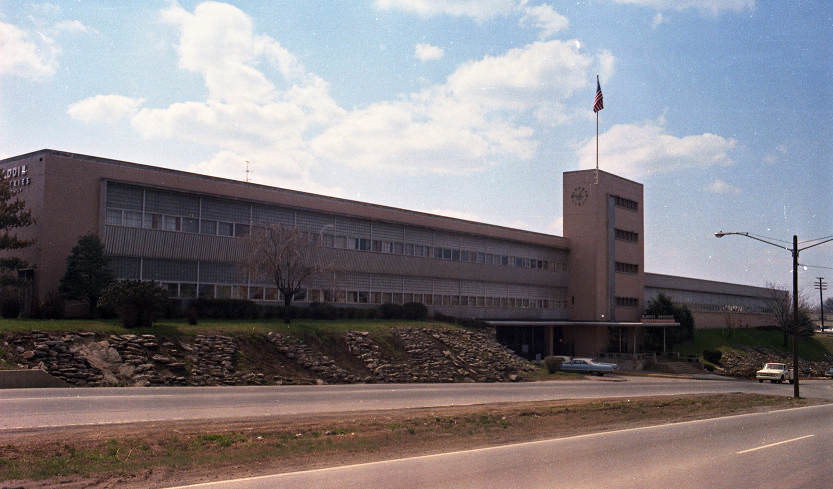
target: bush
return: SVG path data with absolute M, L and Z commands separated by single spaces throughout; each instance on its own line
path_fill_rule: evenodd
M 241 299 L 217 299 L 199 298 L 191 303 L 191 307 L 195 310 L 198 317 L 218 319 L 252 319 L 258 317 L 258 306 L 253 301 Z
M 151 327 L 154 320 L 164 307 L 167 300 L 166 291 L 159 287 L 153 282 L 149 282 L 133 280 L 126 280 L 112 283 L 103 291 L 100 301 L 100 306 L 114 309 L 125 328 Z
M 402 305 L 389 303 L 381 304 L 378 309 L 380 314 L 382 318 L 387 319 L 399 319 L 403 318 L 404 311 Z
M 0 314 L 3 318 L 8 319 L 12 319 L 16 318 L 20 315 L 21 307 L 20 301 L 17 297 L 13 296 L 7 296 L 2 298 L 2 302 L 0 302 Z
M 65 306 L 63 298 L 56 290 L 53 290 L 48 293 L 44 302 L 40 303 L 34 316 L 38 318 L 47 319 L 62 319 L 64 316 L 64 312 Z
M 427 318 L 428 312 L 427 308 L 424 304 L 415 302 L 407 302 L 402 307 L 402 314 L 405 319 L 418 320 L 424 320 Z
M 703 356 L 704 360 L 713 364 L 719 364 L 722 357 L 722 352 L 717 350 L 703 350 Z
M 552 356 L 548 356 L 544 358 L 544 365 L 546 366 L 548 373 L 552 374 L 559 370 L 563 361 L 561 357 Z

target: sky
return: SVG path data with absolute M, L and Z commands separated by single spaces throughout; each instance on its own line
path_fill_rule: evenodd
M 794 234 L 802 241 L 833 235 L 833 15 L 829 1 L 681 0 L 595 0 L 579 1 L 485 0 L 249 1 L 211 2 L 148 0 L 140 2 L 0 0 L 0 158 L 48 148 L 244 180 L 260 183 L 553 234 L 562 235 L 562 172 L 595 167 L 596 122 L 593 106 L 598 74 L 604 95 L 604 109 L 599 112 L 599 168 L 644 184 L 645 271 L 763 286 L 769 283 L 791 288 L 791 253 L 742 236 L 714 237 L 716 231 L 749 232 L 789 248 Z M 800 253 L 800 291 L 816 302 L 815 277 L 833 280 L 833 241 Z

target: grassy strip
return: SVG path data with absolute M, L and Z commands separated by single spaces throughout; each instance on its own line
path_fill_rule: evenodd
M 241 467 L 257 471 L 286 471 L 371 460 L 561 436 L 635 426 L 718 416 L 751 411 L 805 405 L 814 401 L 736 393 L 723 395 L 691 396 L 593 401 L 557 401 L 351 414 L 341 418 L 311 419 L 292 422 L 266 421 L 230 422 L 221 430 L 218 426 L 133 428 L 103 439 L 100 431 L 85 435 L 71 432 L 43 434 L 42 439 L 22 437 L 0 446 L 0 480 L 23 480 L 56 479 L 71 475 L 100 478 L 110 476 L 126 477 L 162 468 L 181 473 L 218 473 L 229 476 Z
M 766 347 L 785 354 L 792 354 L 791 342 L 786 349 L 783 345 L 783 332 L 773 328 L 758 328 L 736 329 L 730 330 L 723 329 L 695 330 L 694 340 L 674 347 L 675 350 L 687 355 L 701 355 L 704 350 L 719 350 L 724 351 L 745 346 Z M 812 361 L 820 361 L 825 359 L 824 354 L 833 354 L 833 337 L 817 335 L 809 338 L 800 338 L 798 344 L 798 353 L 801 358 Z
M 89 331 L 113 334 L 154 334 L 173 337 L 215 333 L 233 334 L 265 333 L 272 331 L 290 334 L 301 337 L 314 336 L 330 333 L 343 333 L 350 330 L 360 330 L 376 332 L 403 327 L 440 328 L 456 328 L 453 324 L 431 321 L 387 320 L 370 320 L 366 319 L 342 320 L 295 319 L 288 325 L 279 319 L 245 320 L 202 320 L 196 325 L 190 325 L 184 320 L 163 319 L 156 322 L 153 328 L 139 329 L 126 329 L 116 320 L 93 320 L 87 319 L 65 320 L 0 319 L 0 334 L 27 332 L 34 330 L 47 331 Z

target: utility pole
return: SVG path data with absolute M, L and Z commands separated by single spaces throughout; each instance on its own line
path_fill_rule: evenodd
M 823 281 L 823 277 L 817 277 L 818 283 L 813 286 L 819 290 L 820 298 L 820 319 L 821 331 L 824 332 L 824 312 L 823 291 L 827 289 L 827 283 Z

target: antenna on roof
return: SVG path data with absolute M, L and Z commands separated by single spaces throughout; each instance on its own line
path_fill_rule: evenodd
M 248 183 L 249 183 L 249 177 L 250 171 L 249 167 L 250 163 L 249 160 L 245 160 L 246 165 L 245 172 L 246 177 L 245 178 L 245 182 Z

